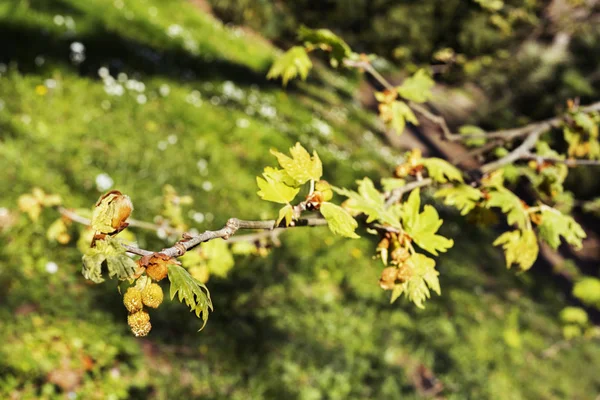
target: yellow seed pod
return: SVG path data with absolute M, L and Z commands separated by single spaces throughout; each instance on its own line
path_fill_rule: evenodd
M 141 337 L 145 336 L 150 332 L 151 328 L 150 318 L 149 314 L 145 311 L 142 310 L 137 312 L 133 313 L 128 316 L 128 324 L 130 327 L 133 334 L 137 337 Z
M 134 313 L 142 310 L 143 306 L 142 297 L 142 293 L 138 289 L 134 287 L 130 287 L 126 292 L 123 299 L 123 302 L 125 306 L 130 313 Z
M 153 283 L 148 285 L 142 290 L 141 295 L 142 300 L 143 304 L 147 306 L 152 308 L 156 308 L 162 303 L 163 299 L 163 292 L 161 287 L 157 283 Z

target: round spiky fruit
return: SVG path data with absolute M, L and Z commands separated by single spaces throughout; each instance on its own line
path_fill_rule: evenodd
M 130 313 L 134 313 L 142 310 L 143 306 L 142 295 L 141 291 L 134 287 L 130 287 L 126 292 L 123 299 L 123 302 L 125 306 Z
M 145 311 L 142 310 L 137 312 L 133 313 L 128 316 L 128 324 L 130 327 L 133 334 L 137 337 L 141 337 L 145 336 L 150 332 L 151 328 L 150 318 L 149 314 Z
M 148 285 L 142 290 L 141 295 L 143 304 L 147 306 L 152 308 L 156 308 L 162 303 L 163 299 L 163 292 L 161 287 L 157 283 L 153 283 Z

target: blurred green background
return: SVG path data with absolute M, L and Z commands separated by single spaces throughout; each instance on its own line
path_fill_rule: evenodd
M 470 225 L 443 207 L 446 233 L 457 245 L 439 260 L 442 296 L 431 299 L 423 311 L 404 301 L 389 306 L 389 294 L 377 287 L 381 262 L 372 258 L 376 243 L 366 238 L 354 241 L 333 238 L 325 228 L 291 230 L 280 237 L 282 243 L 263 257 L 237 257 L 229 277 L 208 280 L 215 310 L 203 332 L 196 333 L 201 324 L 181 303 L 167 301 L 151 314 L 153 329 L 148 338 L 136 339 L 130 334 L 116 281 L 94 286 L 80 275 L 79 227 L 69 227 L 70 242 L 62 245 L 48 235 L 48 228 L 60 215 L 53 209 L 45 209 L 35 223 L 17 209 L 17 199 L 35 187 L 61 195 L 65 207 L 88 209 L 110 187 L 130 195 L 135 205 L 134 218 L 151 221 L 163 212 L 163 187 L 169 183 L 181 196 L 192 196 L 193 203 L 182 207 L 187 224 L 199 230 L 221 227 L 230 215 L 248 219 L 272 218 L 278 209 L 256 197 L 255 175 L 274 162 L 268 148 L 286 149 L 298 141 L 320 154 L 327 180 L 339 186 L 351 186 L 356 179 L 387 177 L 402 154 L 387 145 L 376 117 L 359 95 L 364 84 L 357 74 L 332 71 L 320 62 L 308 81 L 284 89 L 264 76 L 280 49 L 292 43 L 299 24 L 334 29 L 358 51 L 377 52 L 389 60 L 380 67 L 394 77 L 425 64 L 443 65 L 442 87 L 484 100 L 461 121 L 496 129 L 552 115 L 555 106 L 576 95 L 585 103 L 597 98 L 600 87 L 598 10 L 581 1 L 498 1 L 445 1 L 355 1 L 91 0 L 3 0 L 0 5 L 0 317 L 0 398 L 5 399 L 190 399 L 410 399 L 425 398 L 472 399 L 594 399 L 600 391 L 600 348 L 597 341 L 581 339 L 565 341 L 558 314 L 570 301 L 546 267 L 521 274 L 506 270 L 501 252 L 491 246 L 495 233 Z M 169 244 L 154 232 L 131 230 L 141 247 L 159 249 Z M 578 193 L 584 197 L 594 193 L 596 181 L 588 176 Z M 440 63 L 440 50 L 452 49 L 455 63 Z

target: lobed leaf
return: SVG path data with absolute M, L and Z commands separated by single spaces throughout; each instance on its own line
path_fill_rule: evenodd
M 433 157 L 434 158 L 424 158 L 422 162 L 428 172 L 430 177 L 434 180 L 440 183 L 445 183 L 449 181 L 463 182 L 462 172 L 454 166 L 448 162 L 442 159 Z
M 444 204 L 451 206 L 454 206 L 460 210 L 461 215 L 465 215 L 475 208 L 477 204 L 483 197 L 481 191 L 466 184 L 462 184 L 438 190 L 434 195 L 435 198 L 444 198 Z
M 328 202 L 323 202 L 320 207 L 320 211 L 327 221 L 330 229 L 334 234 L 350 238 L 359 238 L 359 236 L 354 232 L 358 225 L 356 221 L 344 208 Z
M 286 227 L 290 225 L 293 219 L 293 208 L 289 203 L 279 210 L 279 215 L 275 226 L 279 226 L 282 220 L 286 219 L 285 220 Z
M 287 174 L 282 174 L 280 170 L 275 170 L 267 167 L 263 173 L 263 177 L 257 177 L 257 184 L 260 190 L 256 193 L 264 200 L 277 203 L 286 204 L 293 200 L 298 193 L 300 189 L 288 186 L 285 182 Z
M 321 177 L 323 173 L 322 163 L 317 153 L 314 150 L 312 158 L 307 150 L 299 143 L 296 143 L 294 147 L 290 148 L 291 158 L 284 154 L 272 149 L 270 152 L 277 158 L 280 165 L 283 169 L 295 182 L 296 186 L 301 185 L 311 180 L 318 181 Z
M 438 277 L 439 273 L 435 268 L 436 261 L 420 253 L 415 253 L 410 258 L 405 261 L 405 268 L 407 268 L 412 272 L 412 276 L 406 281 L 400 284 L 396 284 L 392 292 L 391 302 L 394 302 L 399 296 L 403 294 L 419 308 L 424 308 L 423 302 L 430 297 L 430 289 L 440 295 L 441 291 Z
M 85 278 L 97 283 L 103 282 L 102 273 L 102 265 L 105 261 L 106 263 L 110 279 L 115 276 L 120 280 L 127 280 L 132 279 L 137 269 L 137 263 L 127 255 L 120 239 L 108 236 L 105 239 L 96 241 L 94 247 L 87 250 L 82 259 L 83 263 L 82 273 Z
M 402 218 L 404 229 L 418 246 L 434 255 L 438 255 L 438 252 L 445 252 L 454 244 L 453 240 L 437 234 L 436 233 L 443 222 L 435 208 L 430 205 L 426 205 L 423 212 L 419 214 L 420 204 L 420 188 L 412 191 L 408 199 L 404 204 Z
M 343 188 L 331 187 L 335 192 L 345 196 L 352 200 L 352 209 L 360 213 L 364 213 L 367 217 L 367 224 L 377 220 L 383 223 L 391 226 L 400 228 L 399 218 L 393 208 L 386 208 L 384 195 L 375 188 L 373 183 L 370 179 L 365 177 L 364 179 L 357 181 L 358 185 L 358 192 L 353 191 Z
M 550 245 L 552 248 L 557 249 L 561 242 L 561 235 L 567 243 L 579 250 L 582 246 L 582 241 L 587 235 L 581 226 L 570 216 L 562 214 L 561 212 L 553 208 L 543 208 L 541 214 L 541 223 L 539 226 L 539 232 L 540 238 Z
M 330 51 L 330 63 L 335 67 L 346 58 L 349 58 L 352 54 L 351 49 L 345 41 L 328 29 L 311 29 L 304 26 L 301 26 L 298 31 L 298 36 L 299 40 L 305 43 L 305 44 L 323 48 Z
M 519 229 L 526 229 L 529 217 L 523 203 L 519 197 L 518 197 L 509 190 L 501 186 L 496 186 L 495 189 L 488 194 L 488 198 L 485 204 L 487 208 L 497 207 L 501 209 L 501 211 L 507 215 L 507 221 L 509 225 L 516 224 Z
M 526 230 L 517 230 L 506 232 L 497 238 L 493 244 L 495 246 L 502 245 L 505 253 L 506 266 L 509 268 L 514 264 L 518 264 L 523 271 L 530 269 L 537 258 L 539 250 L 536 236 L 533 230 L 528 229 Z
M 398 93 L 404 98 L 418 103 L 424 103 L 433 97 L 433 94 L 431 90 L 434 87 L 435 83 L 424 69 L 419 69 L 413 76 L 406 79 L 404 81 L 397 89 Z
M 209 314 L 209 310 L 212 311 L 213 307 L 209 292 L 206 286 L 195 279 L 183 268 L 177 265 L 171 264 L 168 267 L 168 277 L 171 284 L 170 291 L 170 298 L 173 299 L 177 294 L 179 301 L 189 306 L 191 311 L 195 312 L 197 317 L 202 316 L 203 324 L 200 330 L 202 330 L 206 324 Z
M 267 79 L 273 79 L 281 77 L 284 85 L 285 87 L 289 81 L 299 75 L 303 81 L 306 79 L 310 70 L 312 67 L 312 63 L 304 47 L 300 46 L 294 46 L 276 60 L 270 69 L 267 75 Z

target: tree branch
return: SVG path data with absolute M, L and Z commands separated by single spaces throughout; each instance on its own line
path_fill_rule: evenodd
M 425 178 L 427 179 L 417 180 L 407 184 L 399 188 L 392 190 L 390 195 L 384 204 L 388 207 L 397 202 L 401 199 L 402 195 L 415 189 L 422 187 L 427 186 L 433 183 L 433 180 L 430 178 Z
M 204 242 L 218 238 L 227 240 L 241 229 L 256 230 L 263 230 L 267 231 L 256 234 L 242 235 L 230 240 L 231 242 L 252 241 L 258 240 L 264 237 L 275 236 L 279 235 L 283 230 L 294 227 L 311 226 L 320 226 L 327 225 L 327 221 L 323 218 L 305 218 L 294 221 L 294 225 L 286 226 L 280 224 L 278 227 L 276 220 L 255 221 L 243 220 L 232 218 L 227 221 L 225 226 L 219 230 L 213 231 L 208 230 L 199 234 L 182 233 L 184 238 L 171 247 L 161 250 L 160 252 L 170 257 L 179 257 L 189 250 Z M 88 226 L 91 224 L 91 220 L 63 207 L 58 207 L 58 211 L 65 217 L 75 222 Z M 127 252 L 142 256 L 153 255 L 155 252 L 128 245 L 123 245 Z M 141 221 L 129 220 L 130 226 L 136 226 L 148 229 L 157 230 L 149 227 L 154 224 L 146 223 L 139 224 Z
M 486 174 L 500 168 L 505 165 L 512 163 L 521 158 L 527 154 L 530 154 L 530 150 L 534 147 L 542 133 L 547 129 L 547 125 L 543 125 L 531 133 L 522 144 L 505 156 L 499 159 L 484 165 L 479 168 L 479 170 L 482 174 Z
M 534 153 L 529 152 L 522 155 L 519 159 L 526 160 L 533 160 L 540 164 L 546 163 L 559 164 L 564 164 L 570 167 L 585 165 L 590 166 L 600 166 L 600 160 L 574 159 L 561 159 L 553 157 L 546 157 L 538 155 Z
M 449 141 L 458 142 L 474 139 L 499 139 L 505 142 L 513 140 L 517 138 L 535 133 L 540 129 L 548 129 L 554 127 L 558 127 L 564 119 L 563 115 L 530 124 L 517 128 L 472 134 L 465 135 L 458 133 L 452 133 L 446 121 L 442 116 L 434 114 L 424 106 L 409 100 L 408 104 L 412 109 L 422 116 L 440 127 L 443 138 Z M 384 87 L 389 90 L 396 90 L 396 88 L 375 69 L 369 61 L 363 60 L 358 61 L 352 60 L 344 60 L 344 65 L 351 68 L 361 69 L 368 73 Z M 600 111 L 600 102 L 596 102 L 578 109 L 586 113 Z

